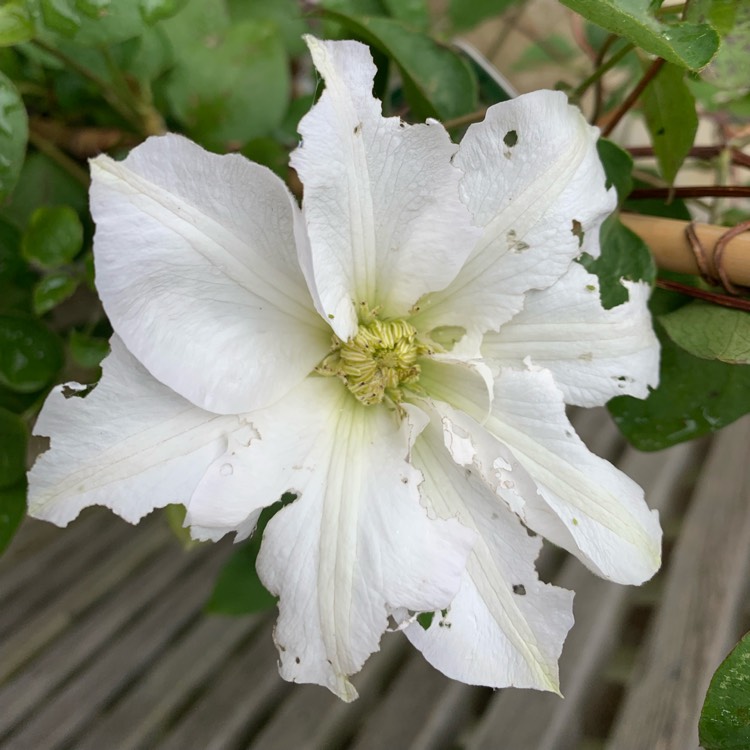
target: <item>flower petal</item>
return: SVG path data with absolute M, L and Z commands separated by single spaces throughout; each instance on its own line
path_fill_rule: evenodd
M 304 184 L 303 209 L 311 242 L 315 282 L 323 306 L 337 335 L 345 341 L 355 333 L 357 324 L 355 305 L 363 302 L 372 307 L 381 306 L 385 317 L 403 317 L 421 295 L 445 287 L 455 276 L 479 234 L 457 192 L 461 174 L 450 162 L 457 149 L 443 127 L 435 121 L 418 125 L 406 125 L 397 118 L 382 118 L 380 103 L 371 94 L 376 70 L 367 47 L 355 41 L 325 42 L 306 37 L 313 59 L 327 85 L 323 95 L 298 126 L 304 140 L 290 160 Z
M 420 301 L 421 312 L 411 321 L 422 331 L 439 326 L 463 326 L 469 334 L 497 329 L 522 308 L 524 293 L 530 289 L 543 289 L 554 283 L 567 269 L 570 261 L 583 251 L 597 257 L 599 226 L 616 205 L 615 190 L 605 190 L 605 176 L 595 148 L 599 130 L 588 125 L 579 111 L 560 92 L 538 91 L 490 107 L 483 122 L 470 126 L 453 161 L 465 174 L 461 183 L 462 197 L 484 232 L 458 276 L 447 288 Z
M 426 502 L 442 518 L 455 518 L 477 533 L 478 538 L 469 557 L 459 592 L 445 614 L 436 613 L 429 628 L 424 630 L 418 622 L 411 625 L 405 631 L 410 641 L 421 650 L 430 663 L 449 677 L 467 683 L 497 688 L 510 686 L 559 691 L 557 664 L 565 637 L 572 624 L 572 593 L 538 581 L 534 565 L 542 539 L 530 537 L 518 519 L 479 479 L 470 469 L 463 469 L 453 462 L 444 446 L 438 418 L 419 436 L 414 448 L 414 463 L 423 473 L 425 480 L 421 488 Z
M 51 448 L 40 456 L 29 474 L 29 514 L 64 527 L 89 505 L 105 505 L 130 523 L 135 523 L 152 510 L 173 503 L 186 503 L 205 470 L 225 448 L 227 435 L 241 432 L 247 428 L 238 417 L 216 415 L 197 408 L 152 377 L 115 336 L 111 342 L 113 352 L 104 360 L 102 379 L 92 392 L 82 398 L 74 392 L 86 390 L 76 384 L 58 386 L 49 396 L 35 425 L 35 434 L 51 437 Z
M 425 415 L 409 406 L 409 418 L 398 421 L 394 412 L 382 407 L 366 407 L 357 403 L 337 379 L 310 378 L 273 406 L 249 416 L 259 438 L 217 460 L 189 505 L 188 522 L 204 528 L 219 523 L 225 528 L 247 528 L 258 508 L 273 502 L 285 491 L 298 493 L 297 500 L 281 509 L 266 526 L 257 565 L 263 583 L 281 599 L 275 637 L 280 653 L 280 672 L 285 679 L 324 685 L 347 701 L 357 696 L 348 679 L 377 647 L 390 613 L 401 608 L 417 611 L 446 607 L 455 594 L 474 535 L 454 520 L 430 520 L 419 499 L 420 474 L 407 462 L 413 440 L 424 425 Z
M 649 284 L 624 281 L 629 293 L 629 301 L 606 311 L 601 305 L 598 280 L 577 263 L 573 263 L 562 278 L 546 290 L 528 292 L 523 310 L 497 332 L 485 334 L 481 352 L 496 374 L 505 366 L 525 369 L 527 363 L 549 369 L 563 393 L 566 403 L 589 407 L 601 405 L 616 395 L 629 395 L 644 399 L 648 394 L 648 386 L 657 386 L 659 374 L 659 344 L 653 330 L 647 305 Z
M 490 487 L 503 497 L 528 527 L 573 553 L 597 574 L 620 583 L 639 584 L 651 577 L 659 567 L 661 534 L 657 512 L 647 509 L 641 488 L 607 461 L 591 453 L 576 434 L 566 415 L 562 395 L 549 372 L 504 370 L 496 380 L 492 413 L 482 426 L 466 416 L 454 411 L 442 410 L 446 445 L 456 460 L 468 466 L 466 441 L 468 435 L 474 450 L 470 465 L 476 467 Z M 531 477 L 539 493 L 530 490 L 526 479 Z M 458 439 L 461 449 L 458 453 L 452 447 Z
M 297 260 L 293 225 L 300 213 L 282 182 L 268 170 L 237 155 L 220 156 L 209 153 L 181 137 L 172 135 L 147 140 L 120 163 L 102 155 L 92 162 L 91 208 L 96 223 L 95 252 L 97 287 L 111 322 L 129 349 L 155 377 L 198 406 L 219 413 L 240 413 L 269 404 L 302 380 L 325 355 L 330 343 L 330 330 L 316 312 Z

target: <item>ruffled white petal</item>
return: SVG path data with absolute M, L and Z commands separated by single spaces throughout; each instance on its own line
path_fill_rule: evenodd
M 323 684 L 347 701 L 357 696 L 348 679 L 377 647 L 390 613 L 403 608 L 414 611 L 445 608 L 455 595 L 474 535 L 455 520 L 430 520 L 420 502 L 418 486 L 422 477 L 407 461 L 416 434 L 425 426 L 425 415 L 410 406 L 408 419 L 399 420 L 385 407 L 361 407 L 336 379 L 310 378 L 271 408 L 249 415 L 258 438 L 218 459 L 190 502 L 188 522 L 204 529 L 208 527 L 239 528 L 250 523 L 258 508 L 276 501 L 285 490 L 299 494 L 298 499 L 278 512 L 266 527 L 257 566 L 262 581 L 280 600 L 275 639 L 280 651 L 280 672 L 285 679 Z
M 421 434 L 414 447 L 414 463 L 426 478 L 421 488 L 427 505 L 441 518 L 456 518 L 477 533 L 477 540 L 470 555 L 458 594 L 446 612 L 436 614 L 427 630 L 415 622 L 406 629 L 406 635 L 431 664 L 448 676 L 466 683 L 498 688 L 509 686 L 559 691 L 557 664 L 565 637 L 572 624 L 572 593 L 539 581 L 533 564 L 542 545 L 540 537 L 532 538 L 517 518 L 500 499 L 495 496 L 471 469 L 458 467 L 445 448 L 438 418 Z
M 608 462 L 590 452 L 576 434 L 565 413 L 565 404 L 550 372 L 504 370 L 496 380 L 491 414 L 481 425 L 465 414 L 437 402 L 435 406 L 442 414 L 446 446 L 458 463 L 477 470 L 484 480 L 531 529 L 574 554 L 596 573 L 619 583 L 639 584 L 651 577 L 660 565 L 661 532 L 656 511 L 649 511 L 640 487 Z M 478 403 L 475 410 L 478 414 L 482 404 Z
M 307 36 L 313 59 L 327 87 L 299 128 L 303 141 L 290 160 L 304 184 L 303 210 L 311 243 L 315 284 L 324 309 L 337 335 L 345 340 L 356 332 L 356 305 L 363 302 L 371 307 L 380 306 L 385 317 L 403 317 L 422 294 L 445 287 L 456 275 L 479 234 L 459 196 L 458 185 L 461 174 L 450 162 L 457 149 L 439 122 L 408 126 L 396 118 L 382 118 L 380 102 L 371 95 L 375 69 L 368 47 L 356 42 L 323 42 Z
M 653 330 L 647 304 L 649 289 L 648 284 L 623 281 L 629 292 L 629 301 L 607 311 L 601 306 L 598 278 L 574 262 L 562 278 L 546 290 L 528 292 L 523 310 L 497 332 L 486 333 L 482 345 L 482 354 L 496 375 L 505 366 L 523 369 L 529 364 L 549 369 L 563 393 L 566 403 L 589 407 L 601 405 L 616 395 L 629 395 L 645 399 L 650 387 L 657 386 L 659 375 L 659 344 Z
M 329 328 L 316 312 L 298 263 L 293 226 L 300 214 L 285 186 L 273 173 L 237 155 L 217 156 L 180 137 L 172 135 L 147 140 L 120 163 L 102 155 L 92 162 L 91 211 L 97 226 L 94 245 L 97 287 L 110 320 L 128 348 L 156 378 L 198 406 L 219 413 L 240 413 L 269 404 L 302 380 L 324 356 L 330 343 Z
M 115 336 L 112 340 L 112 353 L 104 360 L 102 379 L 91 393 L 81 398 L 82 388 L 76 384 L 59 386 L 49 395 L 33 432 L 51 438 L 51 449 L 40 456 L 29 474 L 29 514 L 64 527 L 89 505 L 105 505 L 130 523 L 135 523 L 152 510 L 173 503 L 186 504 L 204 472 L 225 449 L 228 435 L 241 433 L 247 428 L 237 416 L 218 416 L 197 408 L 152 377 Z
M 563 275 L 572 259 L 584 250 L 594 256 L 599 255 L 598 236 L 601 223 L 616 205 L 615 191 L 605 189 L 605 176 L 595 148 L 599 130 L 588 125 L 579 110 L 569 105 L 561 92 L 538 91 L 490 107 L 484 121 L 469 127 L 453 163 L 465 173 L 461 183 L 462 196 L 484 233 L 456 279 L 444 290 L 422 299 L 415 325 L 422 330 L 445 325 L 463 326 L 470 335 L 497 329 L 521 309 L 526 290 L 547 288 Z

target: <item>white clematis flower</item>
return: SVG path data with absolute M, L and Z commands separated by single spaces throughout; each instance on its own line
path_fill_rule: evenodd
M 150 138 L 119 163 L 103 155 L 92 162 L 97 288 L 116 333 L 100 384 L 83 399 L 60 387 L 49 396 L 35 429 L 52 440 L 30 474 L 30 514 L 64 526 L 88 505 L 103 504 L 131 522 L 168 503 L 184 503 L 194 537 L 214 540 L 233 530 L 241 540 L 252 533 L 261 510 L 289 491 L 299 496 L 274 516 L 265 530 L 257 568 L 263 582 L 280 600 L 275 638 L 285 679 L 323 684 L 347 701 L 357 696 L 348 678 L 360 669 L 393 618 L 432 664 L 451 677 L 474 684 L 558 690 L 557 660 L 572 620 L 571 593 L 540 582 L 533 567 L 541 542 L 528 528 L 569 550 L 600 576 L 634 585 L 650 577 L 660 564 L 660 528 L 636 484 L 584 447 L 565 416 L 565 403 L 593 406 L 621 393 L 644 396 L 657 379 L 658 349 L 645 304 L 648 289 L 629 283 L 630 301 L 609 311 L 600 305 L 597 280 L 573 261 L 583 250 L 597 256 L 599 226 L 616 204 L 596 154 L 597 133 L 560 93 L 538 92 L 490 108 L 484 121 L 470 128 L 458 149 L 438 122 L 410 125 L 385 117 L 371 93 L 375 68 L 367 48 L 358 43 L 307 41 L 327 89 L 299 126 L 303 141 L 291 159 L 305 187 L 302 211 L 277 176 L 237 155 L 215 156 L 177 135 Z M 420 612 L 437 612 L 428 628 L 414 619 Z

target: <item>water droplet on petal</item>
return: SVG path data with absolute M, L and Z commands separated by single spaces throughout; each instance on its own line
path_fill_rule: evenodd
M 227 476 L 232 475 L 233 471 L 233 466 L 228 463 L 224 463 L 220 468 L 220 474 L 223 476 Z

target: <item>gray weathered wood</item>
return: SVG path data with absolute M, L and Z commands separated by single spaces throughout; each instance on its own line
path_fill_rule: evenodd
M 94 607 L 79 618 L 35 658 L 30 661 L 16 676 L 0 686 L 0 737 L 7 733 L 73 674 L 96 656 L 98 651 L 116 639 L 121 628 L 130 620 L 141 615 L 143 607 L 148 606 L 174 582 L 176 577 L 192 563 L 190 555 L 181 554 L 171 543 L 157 554 Z
M 111 738 L 116 737 L 118 750 L 147 750 L 153 745 L 153 737 L 165 728 L 175 712 L 188 703 L 192 695 L 204 682 L 222 677 L 216 670 L 231 654 L 240 641 L 258 626 L 260 618 L 230 618 L 217 616 L 199 619 L 192 628 L 177 641 L 169 644 L 160 655 L 159 659 L 127 694 L 122 697 L 111 711 L 97 717 L 95 721 L 76 742 L 76 750 L 101 750 L 110 744 Z
M 252 740 L 249 746 L 252 750 L 330 750 L 346 746 L 347 739 L 352 736 L 363 719 L 380 700 L 392 676 L 411 647 L 401 635 L 391 633 L 384 636 L 381 643 L 381 651 L 371 657 L 366 668 L 354 678 L 353 682 L 360 693 L 360 699 L 346 705 L 324 688 L 309 685 L 295 686 L 288 699 L 260 734 Z
M 633 676 L 622 708 L 618 714 L 610 746 L 614 750 L 694 750 L 698 745 L 697 722 L 710 677 L 738 635 L 738 619 L 743 612 L 750 547 L 750 462 L 747 455 L 750 442 L 750 419 L 746 417 L 724 430 L 716 437 L 673 554 L 660 607 L 639 667 Z
M 97 557 L 89 560 L 89 566 L 72 580 L 65 578 L 66 585 L 42 608 L 38 609 L 18 628 L 0 644 L 0 680 L 5 679 L 35 653 L 65 630 L 75 618 L 101 596 L 108 592 L 158 548 L 168 542 L 173 543 L 166 528 L 157 524 L 148 525 L 138 533 L 129 526 L 124 536 L 123 522 L 117 521 L 113 528 L 113 534 L 102 534 L 110 547 L 113 539 L 121 542 L 113 550 L 111 556 L 103 557 L 103 550 L 94 545 L 98 551 Z
M 565 699 L 549 693 L 509 690 L 502 691 L 493 698 L 466 747 L 470 750 L 490 750 L 497 748 L 498 736 L 513 750 L 574 750 L 584 737 L 582 721 L 598 674 L 617 641 L 631 589 L 597 578 L 571 557 L 554 583 L 575 591 L 574 610 L 576 622 L 567 639 L 560 662 L 561 686 Z M 643 454 L 628 448 L 621 467 L 644 487 L 650 503 L 666 517 L 680 487 L 679 479 L 700 455 L 700 446 L 682 445 L 660 454 Z
M 97 714 L 111 700 L 156 659 L 170 641 L 196 617 L 210 590 L 217 572 L 231 550 L 226 544 L 208 549 L 207 553 L 197 555 L 192 568 L 176 585 L 140 618 L 119 634 L 109 649 L 73 679 L 1 745 L 4 750 L 56 750 L 74 744 L 75 737 Z
M 221 675 L 207 684 L 204 692 L 188 712 L 161 742 L 155 742 L 148 750 L 185 750 L 192 747 L 202 750 L 233 750 L 241 746 L 242 739 L 255 733 L 284 699 L 296 688 L 280 678 L 277 667 L 277 653 L 272 640 L 272 616 L 265 617 L 266 623 L 246 646 L 230 658 Z

